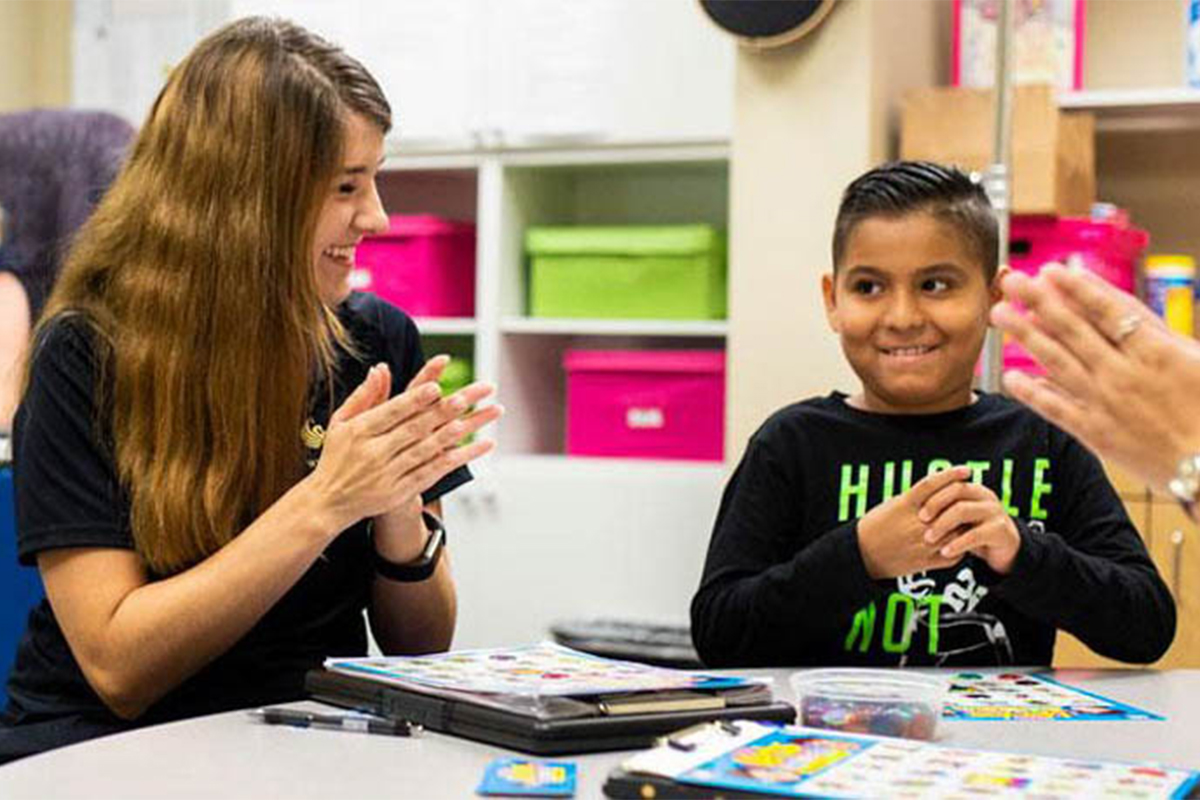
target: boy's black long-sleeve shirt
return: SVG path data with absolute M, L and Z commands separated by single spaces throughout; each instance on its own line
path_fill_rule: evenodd
M 933 415 L 884 415 L 853 409 L 840 392 L 782 408 L 757 431 L 724 492 L 700 585 L 691 607 L 693 639 L 702 658 L 710 666 L 818 665 L 889 666 L 1047 665 L 1051 660 L 1057 628 L 1071 632 L 1099 654 L 1129 662 L 1152 662 L 1162 655 L 1175 637 L 1174 602 L 1096 458 L 1071 437 L 1019 404 L 998 395 L 981 394 L 973 405 Z M 1000 577 L 972 555 L 950 568 L 876 582 L 866 572 L 857 540 L 856 521 L 874 506 L 910 487 L 930 472 L 961 464 L 972 467 L 976 479 L 993 491 L 1017 524 L 1022 543 L 1010 575 Z

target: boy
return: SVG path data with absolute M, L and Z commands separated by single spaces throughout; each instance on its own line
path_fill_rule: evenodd
M 1174 603 L 1096 459 L 1074 440 L 1013 400 L 972 391 L 974 369 L 984 341 L 988 309 L 998 300 L 995 219 L 983 190 L 960 171 L 924 162 L 897 162 L 869 171 L 848 186 L 839 209 L 833 240 L 833 274 L 823 278 L 826 313 L 863 388 L 851 397 L 838 392 L 785 407 L 755 433 L 723 496 L 699 589 L 692 603 L 692 638 L 709 666 L 801 665 L 948 666 L 1049 665 L 1057 627 L 1069 631 L 1102 655 L 1130 662 L 1154 662 L 1169 647 L 1175 632 Z

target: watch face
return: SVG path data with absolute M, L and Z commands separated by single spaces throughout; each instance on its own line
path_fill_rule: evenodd
M 1168 489 L 1176 498 L 1185 503 L 1195 503 L 1200 495 L 1200 454 L 1184 458 L 1179 464 L 1176 475 L 1168 484 Z

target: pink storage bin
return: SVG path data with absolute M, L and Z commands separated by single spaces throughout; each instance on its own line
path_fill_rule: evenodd
M 1034 276 L 1046 262 L 1065 263 L 1069 255 L 1078 254 L 1083 265 L 1119 288 L 1132 293 L 1135 289 L 1137 261 L 1149 243 L 1148 232 L 1122 223 L 1119 217 L 1116 221 L 1094 221 L 1084 218 L 1019 215 L 1012 217 L 1010 231 L 1010 265 L 1014 269 Z
M 1126 214 L 1117 213 L 1112 220 L 1096 221 L 1085 218 L 1063 218 L 1047 216 L 1012 216 L 1010 235 L 1010 266 L 1015 270 L 1035 276 L 1045 264 L 1051 262 L 1065 263 L 1072 256 L 1078 256 L 1082 265 L 1124 291 L 1134 293 L 1136 285 L 1136 265 L 1149 243 L 1148 232 L 1129 225 Z M 1006 342 L 1004 346 L 1004 368 L 1044 375 L 1042 367 L 1016 342 Z
M 475 312 L 475 226 L 470 223 L 449 220 L 432 215 L 391 215 L 388 232 L 380 235 L 367 237 L 359 245 L 356 252 L 355 288 L 370 291 L 400 307 L 413 316 L 446 317 L 472 317 Z
M 718 461 L 723 458 L 725 353 L 720 350 L 627 351 L 623 350 L 568 350 L 562 359 L 567 375 L 566 451 L 570 455 Z

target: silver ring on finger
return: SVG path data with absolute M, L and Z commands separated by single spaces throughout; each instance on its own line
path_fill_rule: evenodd
M 1138 328 L 1141 324 L 1143 320 L 1142 315 L 1131 313 L 1122 317 L 1119 321 L 1112 340 L 1117 346 L 1121 346 Z

